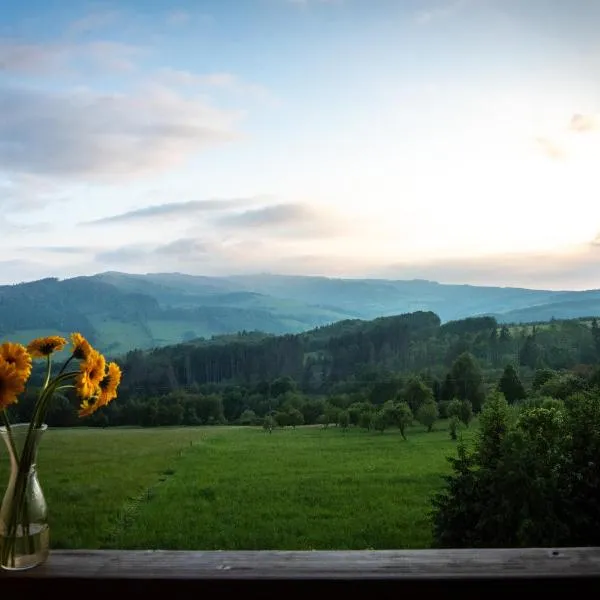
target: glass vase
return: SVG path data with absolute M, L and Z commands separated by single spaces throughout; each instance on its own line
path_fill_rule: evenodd
M 9 479 L 0 510 L 0 566 L 7 570 L 25 570 L 39 565 L 47 559 L 49 550 L 49 528 L 47 518 L 47 505 L 39 482 L 36 468 L 37 452 L 41 438 L 48 426 L 44 424 L 30 432 L 30 423 L 11 424 L 9 431 L 6 427 L 0 427 L 0 433 L 6 445 L 9 454 L 11 470 Z

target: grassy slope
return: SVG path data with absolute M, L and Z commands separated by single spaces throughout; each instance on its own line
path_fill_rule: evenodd
M 313 549 L 420 548 L 430 545 L 430 531 L 427 519 L 430 497 L 442 484 L 441 475 L 449 470 L 445 457 L 454 453 L 455 447 L 441 423 L 439 431 L 428 434 L 420 427 L 412 428 L 405 443 L 394 429 L 383 434 L 311 427 L 276 431 L 270 435 L 257 428 L 166 428 L 160 429 L 50 430 L 43 441 L 38 462 L 41 482 L 51 511 L 52 547 L 77 548 L 254 549 Z M 7 475 L 6 453 L 2 453 L 0 475 Z

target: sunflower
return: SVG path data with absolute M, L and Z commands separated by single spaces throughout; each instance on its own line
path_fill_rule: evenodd
M 91 352 L 93 348 L 85 338 L 79 332 L 71 334 L 71 339 L 73 347 L 73 358 L 79 359 L 86 360 Z
M 90 398 L 98 393 L 100 384 L 104 378 L 105 372 L 105 359 L 103 355 L 92 348 L 86 360 L 80 363 L 80 372 L 75 378 L 75 384 L 77 393 L 79 397 L 85 400 Z
M 15 364 L 8 363 L 4 358 L 0 358 L 0 410 L 4 410 L 8 406 L 18 401 L 17 396 L 24 391 L 25 383 L 22 377 L 19 373 Z
M 89 416 L 95 412 L 99 407 L 99 403 L 95 397 L 93 398 L 89 398 L 83 399 L 80 405 L 80 408 L 77 415 L 81 418 Z
M 107 372 L 99 385 L 99 390 L 97 403 L 101 406 L 105 406 L 112 400 L 117 397 L 117 388 L 120 382 L 122 373 L 117 363 L 111 362 L 108 366 Z
M 14 365 L 19 376 L 23 382 L 27 381 L 31 373 L 32 367 L 32 359 L 26 348 L 22 344 L 7 342 L 0 345 L 0 356 L 8 365 Z
M 44 358 L 56 351 L 60 351 L 67 345 L 67 340 L 60 336 L 51 336 L 47 337 L 36 338 L 28 344 L 27 349 L 33 358 Z

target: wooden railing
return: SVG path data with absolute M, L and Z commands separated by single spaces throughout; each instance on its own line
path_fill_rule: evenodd
M 533 584 L 536 590 L 558 591 L 562 587 L 574 594 L 574 586 L 587 585 L 595 579 L 595 592 L 600 592 L 600 548 L 531 548 L 527 549 L 485 549 L 391 551 L 196 551 L 165 551 L 53 550 L 46 563 L 28 571 L 0 573 L 0 591 L 4 594 L 12 587 L 21 592 L 88 594 L 94 596 L 101 592 L 123 591 L 159 594 L 198 593 L 210 589 L 219 592 L 243 588 L 244 593 L 256 588 L 267 589 L 279 593 L 291 593 L 308 587 L 319 589 L 324 585 L 338 585 L 353 591 L 372 591 L 380 584 L 400 590 L 408 588 L 424 591 L 441 592 L 474 590 L 492 592 L 498 590 L 497 586 L 512 587 L 522 591 L 525 584 Z

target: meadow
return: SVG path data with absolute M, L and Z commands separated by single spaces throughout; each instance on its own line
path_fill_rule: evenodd
M 222 427 L 131 429 L 56 429 L 46 432 L 38 456 L 38 474 L 49 504 L 52 548 L 195 549 L 201 550 L 272 549 L 349 549 L 424 548 L 430 546 L 431 536 L 428 515 L 431 495 L 443 485 L 442 475 L 450 470 L 446 457 L 455 454 L 456 442 L 451 441 L 443 421 L 429 434 L 420 425 L 410 428 L 405 442 L 395 429 L 382 433 L 350 429 L 306 427 L 265 432 L 260 428 Z M 0 481 L 6 481 L 9 466 L 5 449 L 0 460 Z M 475 431 L 473 426 L 462 434 L 469 439 Z

